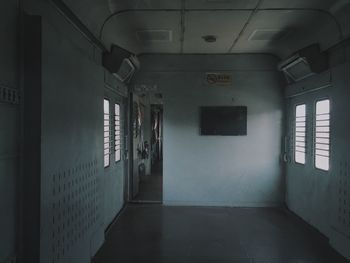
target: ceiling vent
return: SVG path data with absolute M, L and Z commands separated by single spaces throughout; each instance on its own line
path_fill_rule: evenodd
M 172 40 L 172 31 L 170 30 L 141 30 L 136 32 L 137 39 L 141 42 L 171 42 Z
M 252 41 L 274 41 L 279 40 L 287 35 L 289 31 L 285 30 L 267 29 L 259 29 L 257 30 L 256 30 L 250 35 L 249 40 Z

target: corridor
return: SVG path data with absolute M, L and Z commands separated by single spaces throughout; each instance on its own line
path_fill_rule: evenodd
M 350 259 L 350 0 L 37 0 L 0 0 L 0 263 L 347 263 Z
M 349 262 L 338 254 L 329 246 L 327 239 L 300 219 L 286 210 L 277 208 L 231 208 L 187 207 L 167 207 L 159 205 L 128 205 L 108 232 L 105 243 L 94 258 L 93 263 L 113 263 L 117 262 L 130 263 L 148 262 L 157 263 L 236 263 L 332 263 L 344 263 Z

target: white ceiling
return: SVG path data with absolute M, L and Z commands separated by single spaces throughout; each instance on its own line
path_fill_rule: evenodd
M 245 21 L 249 18 L 250 11 L 237 11 L 233 14 L 229 11 L 220 11 L 220 13 L 207 11 L 205 12 L 192 12 L 186 15 L 185 23 L 184 52 L 187 53 L 226 53 L 230 48 L 234 40 L 238 35 L 244 25 Z M 207 35 L 213 35 L 217 37 L 217 41 L 214 43 L 206 43 L 201 37 Z
M 121 0 L 63 0 L 91 31 L 98 38 L 109 48 L 113 43 L 137 54 L 144 53 L 272 53 L 281 57 L 287 56 L 292 52 L 307 45 L 318 42 L 324 50 L 339 41 L 340 37 L 339 27 L 330 12 L 334 13 L 342 27 L 345 35 L 350 34 L 350 0 L 263 0 L 258 7 L 257 11 L 253 12 L 260 0 Z M 136 32 L 144 30 L 172 30 L 172 41 L 166 42 L 159 41 L 149 42 L 139 41 Z M 255 30 L 285 30 L 289 33 L 277 40 L 250 40 L 250 37 Z M 203 40 L 204 35 L 213 35 L 217 37 L 216 43 L 208 43 Z M 265 10 L 278 8 L 291 10 Z M 319 10 L 300 10 L 306 8 Z M 344 12 L 345 8 L 348 12 Z

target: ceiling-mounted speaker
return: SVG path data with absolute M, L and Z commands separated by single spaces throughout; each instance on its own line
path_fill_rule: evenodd
M 103 52 L 102 62 L 103 66 L 111 73 L 117 77 L 120 81 L 124 82 L 128 82 L 133 76 L 136 71 L 140 68 L 140 64 L 138 59 L 135 54 L 133 54 L 126 50 L 115 45 L 112 45 L 111 52 Z
M 321 52 L 320 48 L 318 44 L 314 44 L 300 50 L 288 58 L 278 64 L 278 69 L 284 73 L 290 83 L 292 81 L 296 82 L 308 77 L 322 72 L 328 69 L 328 57 L 325 52 Z

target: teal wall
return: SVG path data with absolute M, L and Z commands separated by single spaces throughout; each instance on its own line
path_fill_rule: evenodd
M 278 206 L 284 202 L 284 182 L 280 155 L 281 147 L 283 120 L 283 100 L 280 74 L 276 70 L 277 59 L 268 55 L 145 55 L 141 57 L 142 68 L 135 81 L 135 85 L 144 83 L 157 85 L 164 98 L 164 166 L 163 171 L 164 181 L 163 188 L 164 200 L 165 205 L 202 205 L 225 206 Z M 199 136 L 199 106 L 243 105 L 248 107 L 248 135 L 242 137 L 226 136 Z M 228 86 L 210 86 L 205 83 L 205 72 L 224 72 L 232 74 L 232 84 Z

